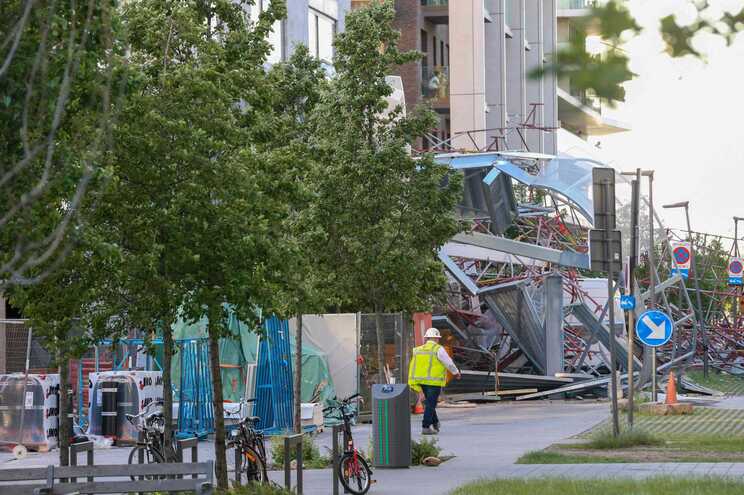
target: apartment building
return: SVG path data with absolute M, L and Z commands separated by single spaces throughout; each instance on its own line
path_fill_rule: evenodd
M 408 106 L 427 100 L 439 116 L 439 126 L 423 144 L 423 148 L 485 149 L 526 149 L 548 153 L 556 151 L 557 103 L 555 96 L 555 83 L 550 77 L 536 80 L 527 75 L 541 65 L 556 49 L 556 9 L 555 0 L 396 0 L 396 23 L 401 32 L 401 48 L 420 50 L 425 56 L 420 62 L 407 65 L 400 70 Z M 355 1 L 355 7 L 369 2 Z
M 575 139 L 624 131 L 629 128 L 602 115 L 602 101 L 572 87 L 570 79 L 558 81 L 551 73 L 537 79 L 531 75 L 550 60 L 562 45 L 578 33 L 577 19 L 587 14 L 592 0 L 395 0 L 396 24 L 401 33 L 400 48 L 419 50 L 425 55 L 420 62 L 409 64 L 400 70 L 407 105 L 412 106 L 421 101 L 428 101 L 439 116 L 438 128 L 421 144 L 424 149 L 515 149 L 554 154 L 561 152 L 559 136 L 568 133 Z M 372 0 L 353 0 L 353 9 L 367 4 Z
M 276 22 L 272 33 L 269 38 L 273 48 L 268 60 L 269 63 L 276 63 L 288 59 L 299 44 L 307 46 L 311 54 L 330 66 L 333 58 L 333 43 L 336 33 L 344 31 L 345 14 L 351 9 L 351 0 L 287 0 L 287 17 L 283 20 Z M 256 19 L 261 11 L 268 7 L 270 0 L 256 0 L 254 5 L 250 8 L 251 17 Z

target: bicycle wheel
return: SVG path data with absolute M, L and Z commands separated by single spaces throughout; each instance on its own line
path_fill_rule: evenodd
M 140 445 L 134 447 L 130 452 L 128 460 L 128 464 L 140 464 L 138 452 L 143 451 L 143 456 L 144 464 L 159 463 L 165 462 L 162 456 L 156 453 L 151 453 L 149 449 L 145 446 L 138 446 Z M 135 481 L 139 478 L 141 479 L 152 480 L 164 479 L 166 476 L 147 475 L 139 477 L 130 475 L 131 480 Z
M 248 482 L 263 484 L 267 483 L 268 479 L 265 461 L 252 447 L 245 447 L 242 453 L 240 471 L 245 477 Z
M 146 447 L 137 445 L 131 449 L 128 459 L 128 465 L 140 464 L 139 457 L 139 452 L 142 451 L 144 463 L 149 464 L 150 462 L 150 458 L 148 449 Z M 130 476 L 132 481 L 136 481 L 138 477 Z M 150 479 L 149 477 L 145 477 L 145 479 Z
M 364 495 L 369 489 L 371 485 L 371 471 L 366 460 L 361 455 L 357 454 L 355 459 L 354 453 L 347 452 L 342 455 L 338 468 L 338 475 L 342 484 L 347 491 L 356 495 Z

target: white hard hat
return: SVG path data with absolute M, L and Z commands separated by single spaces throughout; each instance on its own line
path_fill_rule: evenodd
M 434 328 L 429 328 L 425 333 L 424 337 L 428 339 L 431 338 L 441 338 L 441 335 L 438 329 Z

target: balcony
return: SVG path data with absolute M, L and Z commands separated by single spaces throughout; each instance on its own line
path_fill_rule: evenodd
M 559 0 L 557 7 L 557 18 L 578 17 L 583 17 L 589 15 L 591 7 L 596 3 L 596 0 Z
M 578 135 L 585 136 L 599 136 L 628 131 L 630 128 L 627 124 L 608 118 L 600 113 L 601 107 L 598 100 L 586 94 L 574 96 L 560 87 L 557 89 L 558 103 L 558 115 L 563 127 Z
M 449 24 L 449 0 L 421 0 L 421 11 L 425 20 L 434 24 Z
M 425 20 L 433 24 L 449 24 L 449 0 L 420 0 L 422 14 Z M 483 0 L 483 17 L 485 22 L 489 23 L 493 22 L 491 15 L 487 8 L 485 0 Z
M 431 103 L 433 108 L 439 110 L 449 109 L 449 68 L 446 66 L 437 66 L 433 68 L 422 66 L 421 89 L 421 93 L 424 99 Z
M 587 9 L 591 8 L 596 2 L 595 0 L 559 0 L 557 8 L 560 10 L 566 10 Z

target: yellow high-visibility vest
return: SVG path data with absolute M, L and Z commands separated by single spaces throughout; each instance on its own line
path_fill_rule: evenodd
M 443 387 L 446 383 L 446 376 L 447 370 L 443 363 L 438 359 L 437 354 L 441 346 L 433 341 L 428 341 L 423 345 L 414 348 L 412 358 L 409 366 L 408 383 L 412 390 L 416 391 L 420 391 L 420 385 L 430 385 Z

